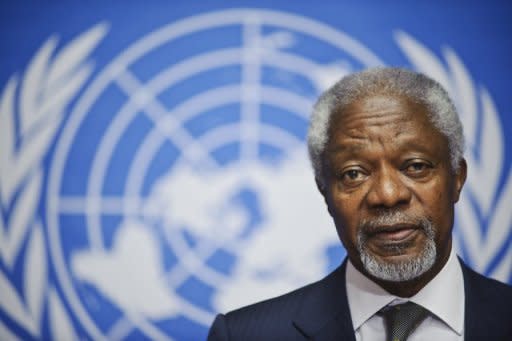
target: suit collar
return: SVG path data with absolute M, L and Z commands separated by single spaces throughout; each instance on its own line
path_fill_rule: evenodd
M 345 275 L 346 274 L 347 258 L 335 271 L 334 271 L 322 280 L 311 285 L 293 319 L 294 326 L 299 330 L 301 334 L 308 338 L 313 338 L 317 340 L 329 340 L 333 339 L 350 340 L 355 340 L 355 336 L 347 298 Z M 480 290 L 474 287 L 476 274 L 471 270 L 459 259 L 462 268 L 464 280 L 466 302 L 465 309 L 465 337 L 469 340 L 473 338 L 468 337 L 476 332 L 478 324 L 472 312 L 479 310 L 474 308 L 480 303 L 474 301 L 475 293 Z
M 311 285 L 293 319 L 294 326 L 307 338 L 313 338 L 317 340 L 330 340 L 335 339 L 356 341 L 347 299 L 345 278 L 346 266 L 346 259 L 342 265 L 322 280 Z M 482 309 L 482 305 L 486 304 L 484 299 L 480 297 L 485 288 L 479 285 L 479 276 L 466 266 L 459 257 L 464 278 L 465 304 L 465 327 L 464 334 L 466 340 L 472 340 L 485 339 L 485 335 L 479 326 L 479 311 L 493 311 Z
M 301 305 L 297 312 L 293 321 L 294 326 L 305 336 L 320 340 L 342 339 L 345 340 L 355 340 L 354 333 L 347 300 L 345 278 L 346 266 L 347 260 L 339 267 L 324 279 L 311 285 L 303 300 Z

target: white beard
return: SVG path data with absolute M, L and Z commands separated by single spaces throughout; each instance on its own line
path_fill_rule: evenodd
M 370 253 L 366 245 L 366 237 L 362 227 L 358 230 L 357 243 L 357 248 L 359 252 L 361 261 L 364 267 L 369 274 L 379 279 L 396 282 L 406 281 L 414 279 L 420 276 L 432 268 L 435 262 L 437 253 L 436 246 L 434 239 L 435 233 L 435 229 L 432 223 L 428 220 L 424 218 L 419 220 L 423 231 L 427 235 L 427 240 L 421 253 L 416 257 L 405 261 L 389 263 L 390 262 L 383 262 Z M 405 220 L 406 216 L 399 212 L 381 215 L 374 220 L 364 223 L 367 225 L 381 225 L 398 223 Z

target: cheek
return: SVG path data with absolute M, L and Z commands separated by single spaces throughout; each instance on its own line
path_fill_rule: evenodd
M 438 182 L 421 190 L 418 195 L 419 200 L 425 215 L 429 216 L 439 228 L 445 229 L 449 229 L 453 223 L 453 197 L 450 188 L 451 184 Z
M 338 234 L 345 239 L 354 239 L 357 233 L 357 229 L 359 216 L 358 204 L 354 197 L 343 195 L 333 196 L 330 206 L 331 213 L 335 222 L 336 226 L 338 230 Z
M 439 212 L 439 208 L 446 207 L 448 203 L 452 201 L 451 199 L 452 195 L 450 190 L 451 186 L 447 183 L 438 179 L 424 184 L 415 184 L 411 186 L 415 195 L 418 199 L 419 203 L 427 210 L 432 211 L 431 213 Z

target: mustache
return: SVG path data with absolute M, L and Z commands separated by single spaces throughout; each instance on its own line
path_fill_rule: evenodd
M 394 231 L 405 227 L 410 228 L 414 228 L 422 230 L 429 238 L 434 238 L 435 231 L 433 223 L 428 217 L 416 215 L 394 210 L 386 210 L 379 212 L 373 217 L 365 218 L 358 224 L 358 229 L 360 236 L 366 239 L 367 237 L 382 231 Z

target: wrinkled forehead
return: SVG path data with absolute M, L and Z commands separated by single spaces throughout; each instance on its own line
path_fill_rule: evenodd
M 329 121 L 328 137 L 331 139 L 333 135 L 340 131 L 360 130 L 369 126 L 373 126 L 379 129 L 386 129 L 397 125 L 401 125 L 414 124 L 422 127 L 420 131 L 430 132 L 434 131 L 440 133 L 436 126 L 433 124 L 429 107 L 424 103 L 412 100 L 411 98 L 401 95 L 379 94 L 372 94 L 360 97 L 347 104 L 335 107 Z

